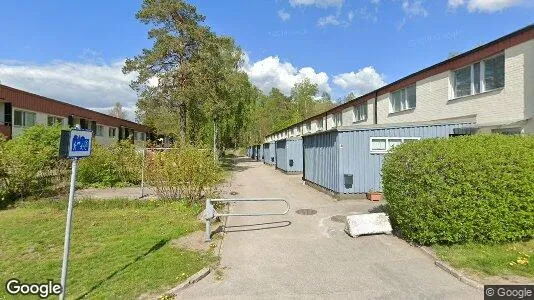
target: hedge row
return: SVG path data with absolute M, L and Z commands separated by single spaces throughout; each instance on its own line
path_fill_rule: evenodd
M 534 137 L 493 135 L 477 135 L 444 139 L 430 139 L 417 142 L 403 144 L 386 156 L 382 171 L 383 188 L 388 204 L 389 215 L 393 225 L 406 239 L 420 244 L 482 242 L 499 242 L 514 241 L 534 237 Z

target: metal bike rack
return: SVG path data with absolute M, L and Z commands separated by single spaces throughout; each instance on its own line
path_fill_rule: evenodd
M 211 239 L 211 222 L 214 218 L 219 217 L 236 216 L 240 217 L 247 216 L 260 216 L 281 215 L 285 215 L 290 209 L 290 205 L 285 199 L 277 198 L 249 198 L 247 199 L 206 199 L 206 208 L 204 214 L 205 221 L 206 225 L 205 234 L 205 241 L 210 243 Z M 284 202 L 287 207 L 285 211 L 281 213 L 279 212 L 249 213 L 218 213 L 212 204 L 216 202 L 224 202 L 228 203 L 243 202 Z

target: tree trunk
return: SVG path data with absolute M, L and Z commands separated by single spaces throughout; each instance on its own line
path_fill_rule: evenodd
M 213 127 L 213 151 L 214 161 L 217 162 L 218 160 L 217 143 L 217 126 L 216 121 L 214 118 Z
M 185 143 L 186 139 L 186 135 L 187 117 L 187 108 L 185 103 L 181 103 L 179 107 L 180 123 L 180 138 L 182 143 Z

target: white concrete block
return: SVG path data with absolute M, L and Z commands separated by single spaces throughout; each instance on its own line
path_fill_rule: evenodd
M 346 226 L 345 231 L 352 237 L 356 237 L 361 235 L 376 234 L 384 233 L 387 234 L 391 234 L 392 228 L 388 216 L 384 213 L 372 213 L 368 214 L 363 214 L 347 216 L 346 221 Z

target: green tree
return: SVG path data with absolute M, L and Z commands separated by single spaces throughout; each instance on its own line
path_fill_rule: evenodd
M 181 0 L 144 0 L 140 11 L 136 14 L 136 18 L 145 24 L 153 26 L 148 33 L 148 37 L 154 41 L 151 49 L 143 49 L 141 54 L 131 59 L 127 59 L 123 73 L 137 72 L 137 79 L 130 84 L 139 94 L 138 111 L 140 120 L 145 123 L 154 127 L 158 132 L 174 136 L 179 136 L 182 140 L 186 140 L 187 113 L 191 100 L 190 96 L 193 78 L 201 49 L 212 35 L 208 27 L 202 25 L 206 17 L 197 12 L 195 7 Z M 156 86 L 150 86 L 150 82 L 158 81 Z

